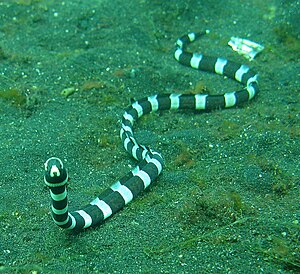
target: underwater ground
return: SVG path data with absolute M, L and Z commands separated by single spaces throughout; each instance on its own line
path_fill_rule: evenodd
M 0 3 L 0 273 L 300 273 L 300 211 L 299 194 L 300 156 L 300 101 L 299 84 L 300 30 L 299 1 L 259 0 L 245 1 L 185 1 L 109 0 L 69 1 L 7 0 Z M 259 73 L 260 92 L 254 100 L 238 108 L 201 113 L 182 111 L 177 113 L 168 111 L 156 113 L 143 117 L 135 126 L 136 137 L 142 143 L 162 153 L 166 163 L 163 173 L 155 183 L 137 199 L 97 228 L 75 233 L 59 229 L 51 219 L 49 192 L 43 181 L 44 163 L 50 156 L 60 157 L 65 162 L 70 174 L 69 187 L 70 209 L 76 210 L 88 203 L 102 191 L 130 170 L 136 163 L 124 149 L 119 138 L 120 122 L 124 109 L 132 100 L 159 93 L 202 93 L 217 94 L 240 88 L 239 84 L 220 76 L 183 67 L 173 58 L 174 44 L 177 38 L 191 31 L 200 31 L 210 29 L 210 34 L 190 46 L 191 50 L 214 56 L 222 56 L 239 63 L 245 63 Z M 227 44 L 231 36 L 238 36 L 264 45 L 265 49 L 251 62 L 231 49 Z

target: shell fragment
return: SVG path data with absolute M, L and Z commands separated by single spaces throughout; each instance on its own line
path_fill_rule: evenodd
M 235 37 L 231 37 L 231 39 L 228 43 L 228 45 L 232 47 L 233 50 L 239 52 L 237 53 L 246 57 L 246 58 L 250 60 L 250 61 L 254 59 L 254 57 L 264 49 L 264 46 L 261 45 L 257 43 L 246 39 Z

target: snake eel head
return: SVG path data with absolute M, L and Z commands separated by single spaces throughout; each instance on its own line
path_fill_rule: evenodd
M 45 173 L 44 180 L 47 186 L 52 187 L 56 187 L 60 186 L 65 185 L 68 179 L 68 176 L 67 171 L 64 167 L 63 163 L 60 159 L 55 157 L 50 157 L 45 163 Z

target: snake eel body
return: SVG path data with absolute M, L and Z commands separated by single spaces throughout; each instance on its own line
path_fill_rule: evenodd
M 127 174 L 117 181 L 87 205 L 81 209 L 71 212 L 68 210 L 68 198 L 66 185 L 68 180 L 68 173 L 61 160 L 55 157 L 49 158 L 45 164 L 45 173 L 44 180 L 50 191 L 52 206 L 51 205 L 52 216 L 55 224 L 62 228 L 67 229 L 80 230 L 99 225 L 106 219 L 121 209 L 135 198 L 155 180 L 159 176 L 163 169 L 164 163 L 162 156 L 157 152 L 145 146 L 138 143 L 134 136 L 133 129 L 134 122 L 144 115 L 155 111 L 184 109 L 193 110 L 208 110 L 220 108 L 230 108 L 241 104 L 253 98 L 258 93 L 257 75 L 248 66 L 235 63 L 223 58 L 210 57 L 202 54 L 191 53 L 186 50 L 187 45 L 206 33 L 207 32 L 191 33 L 183 36 L 177 40 L 174 57 L 181 64 L 203 71 L 211 72 L 228 77 L 244 85 L 242 89 L 237 91 L 225 93 L 221 95 L 195 94 L 162 94 L 150 96 L 136 101 L 126 109 L 123 115 L 120 134 L 121 139 L 125 149 L 139 162 L 137 166 Z

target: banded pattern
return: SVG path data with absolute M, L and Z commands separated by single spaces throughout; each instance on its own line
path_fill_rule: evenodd
M 180 109 L 201 110 L 208 110 L 216 108 L 226 108 L 235 106 L 251 99 L 255 96 L 258 91 L 257 80 L 257 75 L 244 65 L 239 65 L 223 58 L 218 58 L 208 57 L 201 54 L 190 53 L 186 51 L 186 46 L 205 33 L 205 32 L 197 34 L 191 33 L 178 39 L 176 44 L 175 57 L 182 64 L 198 69 L 215 73 L 229 77 L 245 85 L 244 89 L 238 91 L 226 93 L 222 95 L 193 94 L 167 94 L 150 96 L 136 101 L 126 109 L 123 115 L 120 136 L 124 147 L 139 163 L 135 168 L 112 185 L 86 206 L 79 210 L 70 213 L 68 209 L 67 192 L 66 186 L 68 179 L 68 174 L 61 160 L 55 157 L 48 159 L 45 164 L 45 175 L 44 180 L 50 191 L 52 205 L 51 209 L 54 222 L 61 228 L 80 230 L 90 227 L 97 226 L 107 218 L 121 209 L 130 202 L 154 181 L 161 174 L 164 164 L 161 155 L 153 150 L 139 143 L 134 137 L 133 128 L 134 122 L 138 120 L 143 115 L 160 110 L 176 110 Z
M 243 84 L 247 87 L 239 91 L 229 92 L 222 95 L 211 95 L 207 96 L 205 102 L 200 109 L 210 110 L 216 108 L 226 108 L 234 106 L 247 101 L 253 98 L 257 94 L 258 90 L 257 80 L 258 76 L 257 74 L 250 70 L 248 66 L 235 63 L 224 58 L 207 56 L 202 54 L 186 52 L 187 45 L 210 31 L 204 31 L 206 32 L 195 33 L 191 33 L 180 38 L 176 41 L 177 48 L 175 52 L 175 59 L 184 65 L 204 71 L 211 72 L 221 75 L 226 76 Z

